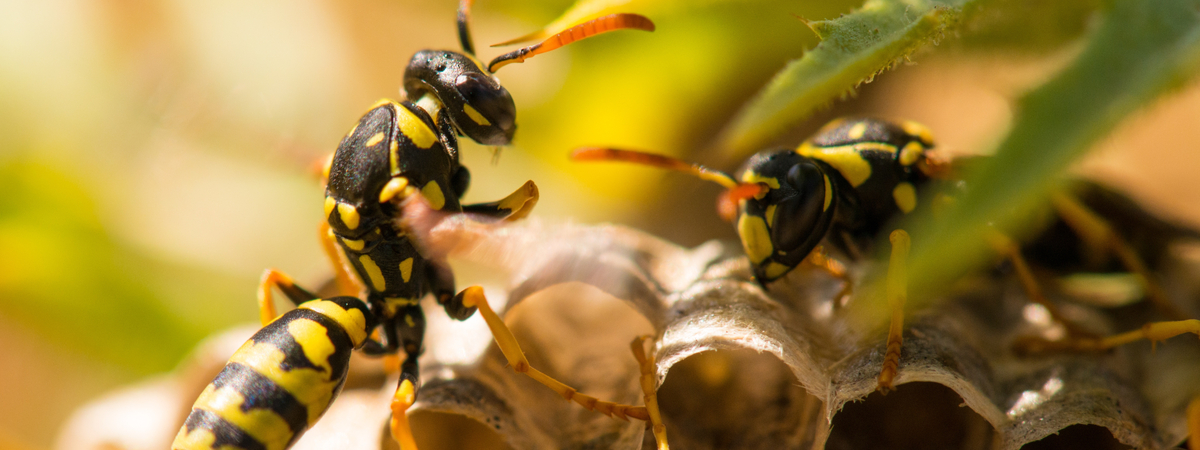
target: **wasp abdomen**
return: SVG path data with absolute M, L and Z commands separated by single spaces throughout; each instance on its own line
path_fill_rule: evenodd
M 172 446 L 176 450 L 239 448 L 249 450 L 274 450 L 287 448 L 325 412 L 340 390 L 345 379 L 351 351 L 362 343 L 373 323 L 363 302 L 348 296 L 335 299 L 310 301 L 283 315 L 260 330 L 234 354 L 227 365 L 198 398 Z

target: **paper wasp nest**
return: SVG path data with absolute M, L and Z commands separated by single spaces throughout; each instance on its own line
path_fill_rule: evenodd
M 935 310 L 913 311 L 907 324 L 897 391 L 884 397 L 874 392 L 884 347 L 884 334 L 858 335 L 847 324 L 844 309 L 834 298 L 840 282 L 804 266 L 766 292 L 752 281 L 739 244 L 710 242 L 689 251 L 628 228 L 609 226 L 540 225 L 536 221 L 497 229 L 450 220 L 435 231 L 453 258 L 507 271 L 509 288 L 485 287 L 493 306 L 504 313 L 534 366 L 584 392 L 610 401 L 641 404 L 636 365 L 628 342 L 640 333 L 657 335 L 658 394 L 672 446 L 677 449 L 876 448 L 1016 449 L 1021 448 L 1171 448 L 1186 438 L 1185 407 L 1200 391 L 1200 342 L 1189 335 L 1160 343 L 1153 352 L 1149 343 L 1128 345 L 1108 353 L 1025 357 L 1014 354 L 1012 343 L 1020 337 L 1056 331 L 1028 302 L 1014 276 L 990 270 L 962 282 Z M 624 422 L 587 411 L 508 368 L 478 315 L 463 323 L 452 322 L 432 303 L 426 305 L 429 325 L 418 404 L 410 414 L 422 448 L 607 449 L 653 448 L 655 443 L 640 421 Z M 176 374 L 113 395 L 80 410 L 60 438 L 59 449 L 159 449 L 167 447 L 193 399 L 252 329 L 241 329 L 206 343 Z M 385 377 L 378 362 L 356 358 L 347 387 L 329 411 L 293 448 L 365 450 L 394 447 L 386 428 L 395 380 Z M 1060 299 L 1066 314 L 1102 331 L 1127 331 L 1154 317 L 1150 307 L 1141 303 L 1105 309 Z M 1160 276 L 1173 299 L 1195 299 L 1200 263 L 1177 254 Z

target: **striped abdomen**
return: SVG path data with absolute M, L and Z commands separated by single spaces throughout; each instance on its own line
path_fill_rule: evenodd
M 291 446 L 327 409 L 340 390 L 345 379 L 351 351 L 361 345 L 374 325 L 374 318 L 362 301 L 350 296 L 310 301 L 281 316 L 260 330 L 235 353 L 222 371 L 199 397 L 172 445 L 173 450 L 223 449 L 234 448 L 249 450 L 282 450 Z

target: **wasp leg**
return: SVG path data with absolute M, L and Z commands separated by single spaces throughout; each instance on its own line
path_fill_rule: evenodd
M 402 362 L 398 354 L 401 341 L 394 326 L 389 326 L 385 325 L 373 331 L 370 337 L 365 343 L 361 350 L 363 354 L 372 357 L 381 357 L 385 373 L 390 374 L 395 373 L 401 370 Z M 380 331 L 383 332 L 386 338 L 385 343 L 380 341 Z
M 275 269 L 271 268 L 264 271 L 260 281 L 258 293 L 258 300 L 261 325 L 266 326 L 278 317 L 275 309 L 271 287 L 276 287 L 282 292 L 297 306 L 305 302 L 318 298 L 318 296 L 303 288 L 297 286 L 289 276 Z
M 649 418 L 649 422 L 656 441 L 658 450 L 669 450 L 665 426 L 662 421 L 661 414 L 658 406 L 655 375 L 655 361 L 652 352 L 646 353 L 644 344 L 651 336 L 640 336 L 632 340 L 631 347 L 640 369 L 640 385 L 643 392 L 645 405 Z
M 907 297 L 907 258 L 911 243 L 908 233 L 903 230 L 894 230 L 889 237 L 892 247 L 886 282 L 886 292 L 889 308 L 892 314 L 888 335 L 885 355 L 878 381 L 878 390 L 884 394 L 894 389 L 893 381 L 897 375 L 903 340 L 902 334 L 904 315 L 904 307 Z
M 1059 192 L 1051 197 L 1051 203 L 1062 219 L 1068 226 L 1078 233 L 1082 240 L 1090 245 L 1112 251 L 1126 268 L 1141 279 L 1147 297 L 1159 311 L 1169 318 L 1178 320 L 1188 317 L 1169 300 L 1165 292 L 1157 282 L 1145 263 L 1129 243 L 1120 237 L 1108 222 L 1084 205 L 1075 197 L 1067 193 Z
M 1061 312 L 1054 303 L 1050 302 L 1045 296 L 1029 265 L 1021 253 L 1020 247 L 1012 238 L 997 231 L 993 230 L 986 237 L 993 250 L 1009 260 L 1015 270 L 1028 298 L 1033 302 L 1043 306 L 1054 321 L 1064 326 L 1070 335 L 1082 337 L 1094 337 L 1094 334 L 1082 329 L 1078 325 L 1062 316 Z
M 334 270 L 335 280 L 338 290 L 338 295 L 355 296 L 359 295 L 361 288 L 352 276 L 347 262 L 344 258 L 344 253 L 340 251 L 336 238 L 332 230 L 326 221 L 320 221 L 320 237 L 323 250 L 330 262 Z
M 460 321 L 468 319 L 475 313 L 476 308 L 464 306 L 461 297 L 455 296 L 455 285 L 453 272 L 445 261 L 428 260 L 427 271 L 432 274 L 431 278 L 431 289 L 439 305 L 443 306 L 448 316 Z
M 401 450 L 416 450 L 416 445 L 406 413 L 415 401 L 419 377 L 419 370 L 418 359 L 421 351 L 426 323 L 421 307 L 413 305 L 402 308 L 395 317 L 396 324 L 399 328 L 399 339 L 405 354 L 405 359 L 401 365 L 400 381 L 391 403 L 392 417 L 390 424 L 390 430 L 393 437 L 400 445 Z M 385 327 L 395 329 L 395 327 L 385 325 Z
M 845 267 L 842 263 L 833 258 L 824 250 L 823 246 L 819 245 L 806 257 L 804 261 L 814 266 L 839 280 L 843 283 L 842 288 L 837 294 L 836 299 L 842 299 L 852 294 L 853 286 Z
M 1191 319 L 1176 321 L 1152 322 L 1144 325 L 1136 330 L 1098 338 L 1080 337 L 1070 337 L 1061 340 L 1051 341 L 1038 338 L 1027 338 L 1016 343 L 1018 350 L 1025 353 L 1036 354 L 1055 352 L 1097 352 L 1110 350 L 1118 346 L 1136 342 L 1144 339 L 1149 341 L 1153 344 L 1182 334 L 1189 333 L 1200 335 L 1200 320 Z
M 463 206 L 463 212 L 488 216 L 509 221 L 519 220 L 529 215 L 539 199 L 539 192 L 537 186 L 531 181 L 527 181 L 524 185 L 505 198 L 495 202 L 472 204 Z
M 647 408 L 601 401 L 594 397 L 579 393 L 574 389 L 530 366 L 520 346 L 511 331 L 489 306 L 482 288 L 478 286 L 471 286 L 456 295 L 452 302 L 460 302 L 467 308 L 476 307 L 487 323 L 500 349 L 514 371 L 524 374 L 555 391 L 569 401 L 574 401 L 588 410 L 597 411 L 610 417 L 614 415 L 623 420 L 628 420 L 629 417 L 649 422 L 650 418 Z
M 1200 396 L 1192 399 L 1187 409 L 1187 419 L 1189 435 L 1188 440 L 1188 446 L 1189 450 L 1200 450 Z

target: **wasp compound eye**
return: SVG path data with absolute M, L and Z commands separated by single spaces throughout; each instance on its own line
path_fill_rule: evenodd
M 463 100 L 462 113 L 463 117 L 456 117 L 456 122 L 465 134 L 486 145 L 505 145 L 511 142 L 515 129 L 515 104 L 510 94 L 491 77 L 477 72 L 468 72 L 458 76 L 455 81 L 455 88 Z
M 778 249 L 789 252 L 803 250 L 806 254 L 810 249 L 800 247 L 806 247 L 822 220 L 827 207 L 826 200 L 825 176 L 813 162 L 801 162 L 790 167 L 784 180 L 790 189 L 784 189 L 783 192 L 792 191 L 787 197 L 779 200 L 776 207 L 775 223 L 771 224 L 772 238 Z

